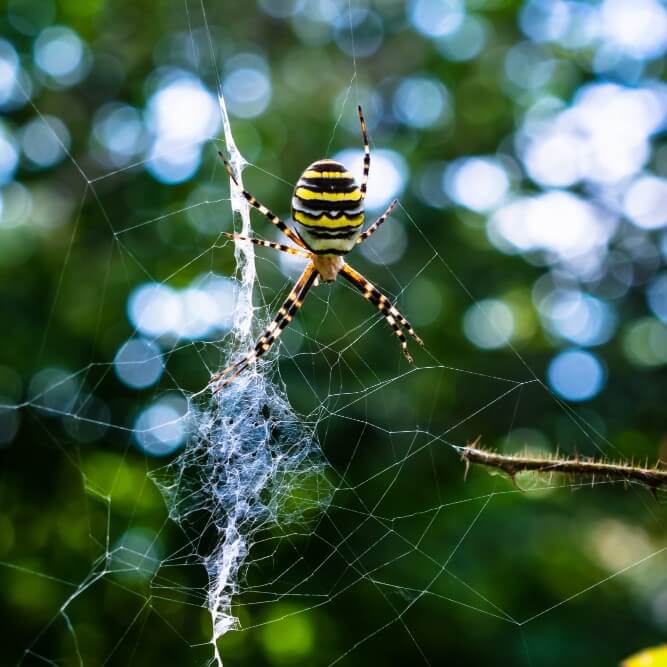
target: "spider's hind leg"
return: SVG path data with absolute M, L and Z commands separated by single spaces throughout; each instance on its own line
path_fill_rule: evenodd
M 268 351 L 291 321 L 296 313 L 301 307 L 308 292 L 315 282 L 318 275 L 314 265 L 310 262 L 305 269 L 272 321 L 264 331 L 257 341 L 253 350 L 240 360 L 218 373 L 214 374 L 209 382 L 209 386 L 220 383 L 213 393 L 217 393 L 233 381 L 249 366 Z
M 345 264 L 339 273 L 359 290 L 365 298 L 378 308 L 392 328 L 395 334 L 399 339 L 403 353 L 408 361 L 413 362 L 413 359 L 408 350 L 407 340 L 401 327 L 405 327 L 409 335 L 420 345 L 424 345 L 422 339 L 418 336 L 409 322 L 392 303 L 389 299 L 385 296 L 371 283 L 362 276 L 362 275 L 347 264 Z

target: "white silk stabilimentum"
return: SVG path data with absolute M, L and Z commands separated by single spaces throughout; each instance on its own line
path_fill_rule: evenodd
M 246 560 L 254 542 L 272 528 L 303 524 L 307 512 L 325 507 L 330 499 L 330 487 L 325 478 L 326 465 L 314 430 L 296 415 L 283 392 L 271 379 L 270 363 L 263 362 L 261 367 L 244 374 L 229 386 L 205 399 L 194 397 L 190 400 L 190 439 L 183 453 L 173 462 L 152 476 L 166 500 L 171 518 L 179 524 L 197 547 L 198 556 L 208 573 L 207 601 L 212 620 L 212 642 L 217 665 L 223 666 L 217 640 L 229 631 L 240 627 L 233 609 L 234 596 L 240 592 Z M 232 360 L 247 351 L 252 340 L 253 310 L 252 295 L 256 274 L 253 247 L 249 242 L 236 242 L 238 296 L 233 328 L 226 341 L 227 358 Z M 220 97 L 227 156 L 240 185 L 242 170 L 246 163 L 234 142 L 224 99 Z M 252 236 L 248 205 L 238 189 L 230 183 L 232 212 L 241 222 L 241 235 Z

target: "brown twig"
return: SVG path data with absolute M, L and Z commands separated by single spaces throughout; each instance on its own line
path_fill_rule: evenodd
M 504 472 L 514 481 L 516 474 L 520 472 L 529 471 L 540 473 L 561 473 L 575 476 L 640 483 L 654 490 L 667 485 L 667 468 L 659 461 L 654 467 L 640 466 L 624 462 L 619 463 L 586 457 L 560 457 L 556 455 L 548 455 L 542 456 L 514 454 L 508 455 L 481 448 L 478 440 L 470 445 L 458 448 L 462 458 L 468 467 L 470 463 L 498 469 Z

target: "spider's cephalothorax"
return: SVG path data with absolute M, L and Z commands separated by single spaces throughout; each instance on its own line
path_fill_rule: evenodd
M 355 245 L 361 233 L 364 219 L 362 192 L 351 174 L 341 163 L 331 160 L 320 160 L 310 165 L 301 176 L 294 190 L 292 201 L 292 214 L 299 234 L 310 250 L 319 255 L 324 254 L 344 255 L 348 253 Z
M 250 205 L 258 210 L 299 248 L 257 239 L 249 239 L 236 234 L 225 233 L 226 236 L 301 257 L 309 260 L 300 277 L 273 320 L 258 339 L 253 350 L 240 360 L 212 377 L 211 384 L 222 380 L 218 390 L 230 383 L 252 363 L 267 352 L 296 314 L 309 291 L 320 280 L 332 282 L 340 275 L 351 284 L 380 311 L 400 341 L 404 355 L 411 362 L 404 330 L 419 343 L 423 344 L 408 321 L 389 300 L 370 282 L 348 264 L 342 257 L 377 231 L 398 203 L 395 199 L 387 209 L 372 225 L 362 232 L 364 218 L 363 207 L 367 186 L 370 164 L 370 151 L 364 118 L 360 106 L 358 110 L 364 144 L 363 173 L 361 183 L 357 186 L 352 176 L 341 163 L 331 160 L 320 160 L 311 164 L 300 177 L 293 194 L 292 211 L 297 231 L 292 229 L 247 191 L 242 189 L 242 194 Z M 233 183 L 240 186 L 230 165 L 223 157 L 226 169 Z

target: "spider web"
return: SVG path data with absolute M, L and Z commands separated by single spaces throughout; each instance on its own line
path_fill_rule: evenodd
M 601 594 L 612 579 L 634 576 L 631 584 L 652 591 L 663 578 L 665 546 L 641 539 L 615 559 L 613 542 L 601 557 L 611 571 L 592 579 L 574 578 L 569 589 L 540 589 L 531 614 L 519 616 L 511 606 L 494 601 L 491 582 L 506 574 L 509 585 L 517 585 L 522 573 L 512 562 L 527 564 L 530 549 L 549 543 L 577 508 L 599 506 L 618 494 L 631 512 L 664 529 L 663 510 L 639 487 L 626 492 L 616 483 L 541 480 L 527 475 L 520 490 L 485 472 L 473 472 L 465 482 L 457 448 L 483 434 L 488 423 L 505 422 L 508 436 L 520 424 L 529 425 L 532 405 L 551 401 L 579 435 L 579 446 L 600 455 L 622 456 L 594 423 L 557 399 L 515 349 L 508 378 L 484 372 L 485 362 L 462 368 L 434 357 L 427 348 L 415 367 L 404 367 L 397 347 L 395 372 L 377 371 L 361 353 L 367 340 L 392 339 L 374 312 L 347 331 L 335 315 L 342 303 L 359 297 L 350 289 L 319 287 L 309 299 L 301 328 L 294 326 L 271 356 L 213 398 L 203 389 L 182 387 L 175 368 L 184 363 L 200 363 L 203 379 L 246 351 L 282 299 L 289 280 L 276 287 L 257 277 L 253 247 L 236 244 L 236 306 L 233 326 L 222 340 L 174 344 L 160 353 L 174 391 L 185 397 L 186 407 L 177 420 L 190 434 L 184 450 L 170 464 L 150 472 L 166 501 L 166 511 L 148 542 L 117 539 L 132 523 L 133 508 L 117 513 L 114 484 L 104 488 L 79 452 L 73 452 L 46 419 L 53 415 L 78 425 L 107 427 L 129 441 L 138 428 L 88 415 L 88 398 L 114 365 L 97 359 L 19 406 L 3 406 L 36 414 L 46 435 L 73 467 L 84 491 L 93 554 L 76 582 L 19 563 L 3 562 L 3 567 L 39 580 L 53 581 L 68 592 L 53 603 L 53 615 L 27 644 L 20 664 L 118 664 L 119 655 L 140 653 L 147 611 L 158 616 L 173 639 L 192 648 L 193 663 L 226 664 L 226 647 L 235 663 L 235 636 L 284 627 L 294 633 L 300 619 L 318 617 L 322 610 L 363 591 L 378 604 L 355 620 L 357 637 L 347 648 L 323 642 L 321 664 L 355 664 L 367 645 L 387 637 L 425 664 L 438 664 L 438 623 L 430 625 L 433 608 L 456 627 L 474 622 L 484 629 L 501 624 L 521 638 L 525 664 L 547 664 L 524 630 L 576 602 L 585 605 L 593 592 Z M 149 226 L 172 224 L 185 212 L 204 207 L 246 236 L 252 234 L 248 207 L 239 194 L 192 203 L 182 210 L 118 226 L 100 185 L 141 166 L 136 164 L 91 180 L 71 153 L 67 155 L 83 179 L 81 206 L 94 204 L 109 230 L 111 251 L 103 280 L 106 291 L 114 255 L 144 277 L 167 286 L 219 248 L 231 253 L 231 245 L 217 241 L 160 281 L 132 248 L 131 237 Z M 111 641 L 106 655 L 85 659 L 86 627 L 77 604 L 105 584 L 138 599 L 137 615 L 127 619 L 125 631 Z M 451 283 L 474 304 L 475 296 L 408 209 L 401 208 L 401 218 L 386 224 L 407 224 L 424 257 L 419 275 L 398 277 L 386 266 L 397 303 L 421 275 Z M 511 517 L 519 502 L 552 523 L 536 530 L 526 546 L 513 533 Z M 203 608 L 212 617 L 207 643 L 174 621 L 173 607 L 192 614 Z M 239 177 L 247 164 L 237 147 L 221 95 L 224 146 Z M 49 396 L 74 380 L 83 398 L 67 409 L 55 407 Z M 357 62 L 353 54 L 353 72 L 331 140 L 343 115 L 359 100 Z M 480 527 L 485 522 L 498 527 L 497 562 L 488 552 Z M 177 527 L 181 547 L 161 555 L 158 546 Z M 78 237 L 75 222 L 61 273 L 67 273 Z M 308 398 L 291 396 L 283 375 L 298 381 Z M 543 509 L 530 498 L 558 497 L 560 506 Z M 261 263 L 275 274 L 280 260 L 266 252 Z M 148 484 L 146 475 L 136 491 L 136 510 Z M 206 36 L 211 37 L 204 3 L 199 13 Z M 629 538 L 619 524 L 609 528 L 622 541 Z M 68 639 L 54 644 L 50 636 L 56 631 Z M 185 4 L 186 18 L 191 24 L 195 13 Z M 561 553 L 566 569 L 573 562 Z M 211 181 L 224 180 L 216 170 Z

